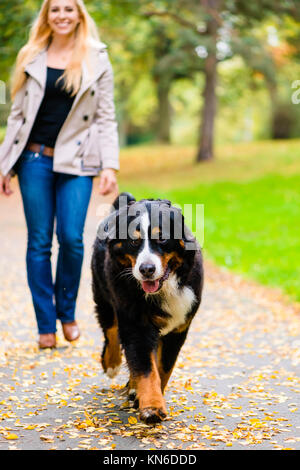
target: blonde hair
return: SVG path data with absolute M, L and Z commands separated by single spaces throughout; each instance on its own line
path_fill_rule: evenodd
M 88 45 L 94 41 L 99 41 L 99 38 L 96 25 L 85 7 L 83 0 L 73 0 L 78 9 L 80 20 L 75 32 L 76 36 L 75 44 L 71 59 L 61 79 L 64 79 L 64 88 L 74 96 L 79 90 L 81 79 L 81 65 L 83 60 L 87 57 Z M 29 39 L 26 45 L 22 47 L 17 57 L 15 69 L 12 80 L 11 95 L 13 99 L 24 83 L 26 79 L 25 67 L 31 62 L 38 53 L 50 44 L 52 35 L 52 31 L 48 23 L 48 13 L 51 0 L 44 0 L 40 10 L 38 16 L 30 30 Z

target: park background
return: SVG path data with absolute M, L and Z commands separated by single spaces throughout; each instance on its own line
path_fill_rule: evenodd
M 176 204 L 205 204 L 205 229 L 204 252 L 206 258 L 247 278 L 281 290 L 293 300 L 300 301 L 300 241 L 298 224 L 300 213 L 300 106 L 297 102 L 300 76 L 300 1 L 244 0 L 130 0 L 110 1 L 86 0 L 86 4 L 98 27 L 101 40 L 107 44 L 115 76 L 115 98 L 121 146 L 121 170 L 119 174 L 120 189 L 132 192 L 137 197 L 168 198 Z M 10 108 L 9 85 L 16 55 L 28 37 L 29 29 L 42 2 L 35 0 L 0 0 L 0 49 L 1 79 L 7 86 L 7 103 L 0 106 L 0 141 L 4 138 L 6 121 Z

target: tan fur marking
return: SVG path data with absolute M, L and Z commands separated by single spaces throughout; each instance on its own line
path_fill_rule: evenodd
M 154 315 L 156 316 L 152 316 L 151 319 L 152 322 L 156 327 L 160 329 L 165 327 L 168 322 L 168 318 L 164 318 L 158 315 Z
M 160 229 L 159 227 L 155 227 L 153 228 L 151 234 L 152 232 L 152 236 L 154 236 L 160 233 Z
M 122 361 L 120 344 L 118 332 L 118 326 L 114 324 L 114 326 L 106 330 L 105 334 L 108 342 L 105 349 L 104 355 L 102 359 L 102 364 L 105 371 L 109 369 L 115 369 L 120 366 Z
M 133 233 L 134 238 L 139 239 L 141 238 L 141 232 L 137 230 L 136 229 Z
M 132 265 L 133 268 L 136 262 L 136 258 L 133 256 L 129 254 L 126 254 L 125 257 L 129 260 L 130 260 L 131 265 Z
M 131 372 L 128 383 L 127 390 L 128 395 L 134 393 L 136 394 L 137 387 L 136 380 L 132 375 Z
M 181 325 L 177 328 L 172 331 L 175 333 L 180 333 L 184 331 L 189 327 L 192 320 L 192 318 L 189 318 L 185 323 Z
M 173 252 L 169 253 L 165 253 L 162 257 L 162 263 L 165 270 L 167 266 L 170 261 L 172 261 L 173 265 L 173 267 L 172 265 L 173 271 L 179 267 L 182 264 L 183 260 L 181 257 L 180 258 L 176 252 Z
M 136 384 L 136 380 L 130 373 L 130 376 L 128 386 L 129 391 L 131 389 L 135 389 L 135 391 L 137 386 Z
M 118 258 L 118 261 L 125 266 L 130 266 L 134 267 L 134 266 L 136 262 L 136 258 L 129 254 L 124 254 L 124 256 Z
M 137 377 L 136 381 L 137 389 L 137 396 L 139 400 L 139 406 L 140 410 L 147 408 L 154 408 L 161 409 L 166 415 L 166 408 L 163 396 L 161 390 L 161 382 L 157 366 L 155 355 L 152 352 L 151 357 L 151 373 L 147 376 L 141 376 Z

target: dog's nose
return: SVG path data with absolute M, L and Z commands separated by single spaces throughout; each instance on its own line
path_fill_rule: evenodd
M 154 273 L 156 268 L 154 264 L 148 263 L 142 263 L 139 268 L 139 269 L 141 273 L 144 277 L 151 277 Z

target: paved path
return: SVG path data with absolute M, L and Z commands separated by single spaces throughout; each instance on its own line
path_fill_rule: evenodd
M 91 298 L 89 261 L 99 213 L 99 197 L 94 193 L 88 216 L 86 231 L 86 253 L 78 304 L 77 316 L 83 335 L 75 346 L 65 342 L 59 329 L 57 350 L 40 352 L 36 345 L 37 336 L 33 309 L 26 282 L 25 263 L 26 232 L 19 191 L 15 186 L 15 194 L 9 198 L 0 197 L 0 449 L 168 449 L 300 449 L 300 313 L 296 306 L 287 304 L 275 293 L 246 282 L 206 263 L 206 279 L 203 305 L 193 323 L 188 339 L 179 358 L 167 390 L 166 399 L 169 416 L 163 424 L 155 427 L 148 427 L 138 421 L 136 411 L 129 408 L 121 389 L 128 379 L 125 366 L 113 383 L 102 373 L 99 362 L 102 338 L 93 313 L 93 303 Z M 55 245 L 53 255 L 55 259 L 57 250 Z

